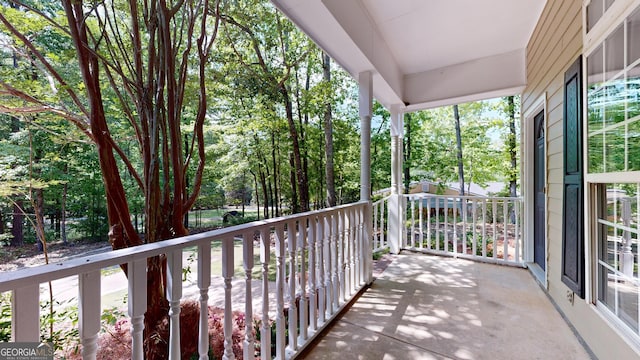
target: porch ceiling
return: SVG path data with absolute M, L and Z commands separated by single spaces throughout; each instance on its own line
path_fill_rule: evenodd
M 374 75 L 374 96 L 386 107 L 397 104 L 405 104 L 408 111 L 518 93 L 526 86 L 525 48 L 547 0 L 428 0 L 270 0 L 355 78 L 362 71 L 372 71 Z

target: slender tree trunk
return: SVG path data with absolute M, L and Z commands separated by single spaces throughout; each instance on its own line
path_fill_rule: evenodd
M 278 203 L 279 195 L 277 179 L 278 178 L 276 170 L 278 165 L 277 164 L 277 160 L 276 153 L 277 149 L 276 144 L 275 134 L 272 130 L 271 136 L 272 152 L 271 151 L 272 159 L 272 163 L 274 175 L 273 180 L 274 191 L 272 193 L 273 198 L 271 204 L 272 202 L 272 213 L 276 217 L 280 216 L 280 213 Z
M 298 131 L 293 116 L 293 108 L 288 90 L 285 84 L 280 85 L 280 92 L 283 98 L 287 120 L 289 125 L 289 132 L 292 144 L 293 158 L 299 196 L 299 212 L 305 212 L 309 210 L 309 194 L 307 176 L 306 172 L 304 170 L 302 159 Z
M 254 182 L 254 191 L 256 200 L 257 216 L 257 220 L 260 220 L 260 209 L 259 192 L 257 176 L 255 172 L 254 171 L 250 171 L 251 175 L 252 174 Z
M 68 188 L 68 185 L 65 181 L 63 188 L 60 212 L 60 236 L 64 244 L 68 243 L 66 228 L 66 223 L 67 219 L 66 212 L 66 208 Z M 64 170 L 65 174 L 69 173 L 68 172 L 68 167 L 65 163 Z
M 38 241 L 37 245 L 39 250 L 40 251 L 44 251 L 46 246 L 46 241 L 44 227 L 44 195 L 42 189 L 34 189 L 33 192 L 35 196 L 33 203 L 36 222 L 36 233 Z
M 453 107 L 455 122 L 456 139 L 457 147 L 457 152 L 458 170 L 460 185 L 460 195 L 465 195 L 465 191 L 464 186 L 465 186 L 464 173 L 463 156 L 461 136 L 460 120 L 458 108 L 458 105 L 454 105 Z
M 290 174 L 291 188 L 292 193 L 291 206 L 292 213 L 300 213 L 300 208 L 299 204 L 297 200 L 298 198 L 297 194 L 296 173 L 294 161 L 294 157 L 293 153 L 290 153 L 290 158 L 289 160 L 291 168 Z
M 16 199 L 13 206 L 12 229 L 12 235 L 11 246 L 22 246 L 24 243 L 24 236 L 23 232 L 24 220 L 24 214 L 22 211 L 22 200 Z
M 266 178 L 264 171 L 260 170 L 259 172 L 260 176 L 260 180 L 262 188 L 263 193 L 264 205 L 263 203 L 264 209 L 264 218 L 269 218 L 269 203 L 268 188 Z
M 327 197 L 326 202 L 328 207 L 336 206 L 337 202 L 335 187 L 334 160 L 333 135 L 331 99 L 325 104 L 324 121 L 324 131 L 325 153 L 326 160 L 325 167 L 325 175 L 327 190 Z M 330 83 L 331 79 L 331 59 L 328 54 L 324 53 L 323 56 L 323 75 L 326 82 Z
M 405 145 L 403 166 L 404 168 L 404 183 L 405 193 L 408 194 L 410 190 L 410 179 L 411 157 L 411 129 L 412 131 L 411 124 L 411 114 L 407 112 L 406 117 L 406 133 L 404 147 Z

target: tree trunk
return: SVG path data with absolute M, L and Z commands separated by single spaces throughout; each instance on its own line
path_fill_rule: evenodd
M 13 207 L 12 230 L 12 239 L 10 243 L 11 246 L 22 246 L 24 243 L 23 224 L 24 226 L 24 214 L 22 210 L 22 200 L 16 199 Z
M 280 215 L 278 203 L 279 195 L 277 179 L 277 174 L 276 170 L 277 168 L 276 153 L 277 149 L 275 139 L 275 134 L 272 130 L 271 134 L 272 154 L 273 174 L 274 172 L 273 183 L 274 191 L 272 191 L 272 213 L 275 217 L 279 217 Z
M 257 215 L 257 219 L 259 222 L 260 218 L 260 207 L 259 194 L 259 190 L 257 178 L 256 174 L 254 171 L 250 171 L 251 175 L 252 174 L 254 182 L 254 192 L 256 200 Z
M 264 218 L 269 218 L 269 203 L 268 188 L 266 178 L 264 171 L 260 168 L 260 179 L 263 192 L 264 205 Z
M 325 105 L 324 122 L 325 158 L 326 156 L 325 171 L 325 175 L 327 190 L 327 196 L 326 203 L 328 207 L 336 206 L 337 202 L 335 187 L 334 160 L 333 134 L 332 123 L 332 110 L 331 101 L 327 101 Z M 323 56 L 323 72 L 324 80 L 330 83 L 331 79 L 331 70 L 330 72 L 331 59 L 328 54 L 324 53 Z
M 37 244 L 39 251 L 44 251 L 46 247 L 46 241 L 44 227 L 44 197 L 42 189 L 34 189 L 33 191 L 35 198 L 33 202 L 35 217 L 37 241 Z
M 454 105 L 453 107 L 455 122 L 456 139 L 457 147 L 457 152 L 458 170 L 460 185 L 460 195 L 464 196 L 465 194 L 464 185 L 465 187 L 464 174 L 463 156 L 461 136 L 460 120 L 458 108 L 458 105 Z
M 292 143 L 293 158 L 299 196 L 299 212 L 305 212 L 309 210 L 309 194 L 307 176 L 303 166 L 299 141 L 299 137 L 293 115 L 293 108 L 289 94 L 286 85 L 282 84 L 280 87 L 280 92 L 283 97 L 286 115 L 289 126 L 289 132 Z
M 290 173 L 291 191 L 292 193 L 291 198 L 291 207 L 292 213 L 300 213 L 300 207 L 298 201 L 296 179 L 295 166 L 294 161 L 294 157 L 293 153 L 290 153 L 290 158 L 289 160 L 291 169 Z
M 68 190 L 68 184 L 65 182 L 63 186 L 63 190 L 61 203 L 60 214 L 60 236 L 64 244 L 68 243 L 66 228 L 66 222 L 67 218 L 66 213 L 67 194 Z M 66 163 L 64 169 L 66 175 L 68 169 Z

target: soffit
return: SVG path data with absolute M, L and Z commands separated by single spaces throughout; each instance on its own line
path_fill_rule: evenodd
M 525 48 L 547 0 L 303 0 L 302 0 L 271 0 L 280 9 L 354 77 L 364 71 L 374 71 L 374 96 L 386 106 L 402 103 L 414 109 L 501 95 L 506 92 L 518 92 L 526 85 Z M 436 87 L 444 89 L 441 96 Z M 465 73 L 464 79 L 455 74 Z

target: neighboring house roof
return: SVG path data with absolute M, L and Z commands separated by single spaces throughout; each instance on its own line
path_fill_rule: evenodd
M 465 193 L 469 192 L 469 195 L 475 195 L 486 196 L 490 194 L 495 194 L 500 192 L 504 190 L 507 185 L 503 182 L 488 182 L 485 187 L 475 183 L 465 184 Z M 448 183 L 447 186 L 452 189 L 459 191 L 460 188 L 459 183 Z
M 506 184 L 502 182 L 488 182 L 485 187 L 478 184 L 472 183 L 469 188 L 469 184 L 465 184 L 465 192 L 469 195 L 486 196 L 498 193 L 504 190 L 506 186 Z M 422 192 L 435 193 L 437 188 L 441 183 L 424 180 L 422 181 L 414 181 L 410 183 L 411 193 L 418 193 Z M 444 184 L 451 191 L 459 192 L 460 188 L 459 183 L 450 182 Z M 373 195 L 382 195 L 391 193 L 391 188 L 385 188 L 373 192 Z

